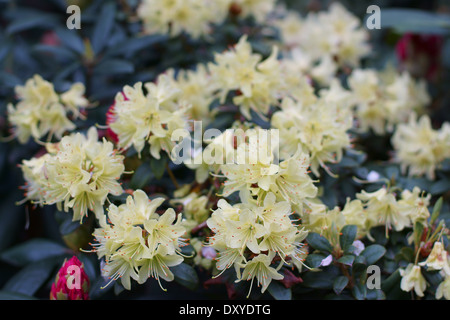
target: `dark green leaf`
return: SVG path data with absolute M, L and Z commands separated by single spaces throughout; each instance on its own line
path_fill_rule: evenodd
M 71 253 L 71 251 L 65 247 L 59 244 L 49 240 L 38 238 L 33 239 L 15 246 L 3 252 L 0 256 L 0 260 L 17 266 L 21 266 L 47 258 Z
M 0 71 L 0 84 L 5 87 L 8 88 L 13 88 L 16 86 L 21 84 L 21 80 L 15 75 L 12 74 L 4 71 Z
M 24 294 L 33 295 L 46 281 L 49 277 L 56 265 L 61 263 L 64 259 L 62 257 L 58 258 L 53 257 L 35 262 L 30 264 L 21 270 L 17 273 L 4 285 L 3 290 Z
M 105 279 L 102 277 L 98 277 L 96 280 L 91 282 L 90 293 L 89 291 L 89 296 L 91 300 L 95 300 L 100 298 L 107 293 L 114 287 L 112 283 L 108 285 L 107 285 L 109 281 Z
M 58 24 L 58 18 L 54 15 L 37 11 L 33 14 L 31 11 L 18 18 L 11 22 L 6 29 L 7 34 L 12 34 L 23 31 L 36 28 L 50 28 Z
M 420 10 L 405 8 L 387 8 L 382 10 L 381 19 L 381 28 L 386 29 L 390 27 L 401 33 L 408 32 L 434 34 L 448 34 L 450 31 L 450 15 L 438 14 Z
M 105 56 L 113 56 L 122 55 L 126 57 L 130 57 L 138 51 L 144 49 L 148 48 L 158 43 L 161 43 L 167 40 L 169 38 L 165 35 L 150 35 L 146 36 L 129 38 L 122 42 L 114 46 L 111 46 L 105 54 Z
M 292 298 L 292 292 L 290 288 L 287 288 L 279 282 L 277 281 L 272 281 L 268 287 L 267 289 L 274 299 L 279 300 L 291 300 Z
M 342 249 L 345 252 L 347 252 L 348 248 L 351 246 L 354 241 L 356 237 L 357 231 L 357 226 L 355 225 L 345 225 L 341 230 L 341 234 L 339 238 L 340 245 Z
M 386 253 L 386 249 L 383 246 L 375 244 L 367 247 L 366 246 L 365 250 L 360 254 L 366 258 L 366 261 L 369 266 L 370 265 L 375 263 Z
M 37 298 L 27 295 L 14 292 L 4 291 L 6 290 L 0 290 L 0 300 L 37 300 Z
M 365 257 L 360 255 L 361 256 L 356 256 L 352 266 L 353 271 L 356 273 L 366 270 L 367 264 L 366 258 Z
M 361 283 L 356 283 L 352 289 L 352 292 L 354 296 L 357 300 L 363 300 L 366 298 L 367 290 L 366 285 Z
M 330 253 L 333 249 L 333 248 L 329 242 L 325 237 L 320 235 L 316 233 L 309 233 L 306 239 L 307 243 L 315 249 L 320 251 L 323 252 Z
M 35 46 L 34 45 L 33 52 L 35 52 L 40 54 L 43 56 L 49 56 L 57 60 L 62 61 L 73 60 L 77 57 L 76 56 L 73 51 L 67 49 L 67 48 L 59 46 L 47 45 L 43 44 L 39 44 Z
M 424 225 L 420 222 L 416 222 L 414 226 L 414 243 L 418 245 L 420 244 L 423 231 L 424 231 Z M 429 223 L 432 224 L 433 222 Z M 433 221 L 432 219 L 431 221 Z
M 450 189 L 450 180 L 446 179 L 443 179 L 432 184 L 429 191 L 432 195 L 437 195 L 445 193 L 449 191 Z
M 413 262 L 415 257 L 413 248 L 408 247 L 403 247 L 400 251 L 396 256 L 396 261 L 400 261 L 403 260 L 407 262 Z
M 96 24 L 93 32 L 91 41 L 93 50 L 97 54 L 103 49 L 106 43 L 113 28 L 116 12 L 116 7 L 115 2 L 109 1 L 107 3 L 102 5 L 102 8 L 97 20 L 97 24 Z
M 302 276 L 303 282 L 303 286 L 316 289 L 333 289 L 334 279 L 339 276 L 342 275 L 339 269 L 331 265 L 325 269 L 321 271 L 315 272 L 307 272 Z
M 322 260 L 326 258 L 326 256 L 322 254 L 314 254 L 314 253 L 308 255 L 304 263 L 310 268 L 318 268 L 320 265 L 322 261 Z
M 149 164 L 150 163 L 143 162 L 137 169 L 134 173 L 132 179 L 131 177 L 130 186 L 131 188 L 136 190 L 137 189 L 141 189 L 148 184 L 148 183 L 154 176 L 154 172 L 153 174 L 152 169 Z
M 94 69 L 94 73 L 98 75 L 106 75 L 127 74 L 132 73 L 134 70 L 134 65 L 130 61 L 117 59 L 108 59 L 110 60 L 105 60 L 100 63 Z
M 353 255 L 345 255 L 338 259 L 338 262 L 343 264 L 345 265 L 352 266 L 354 262 L 355 258 L 355 256 Z
M 60 27 L 55 30 L 55 32 L 58 36 L 60 40 L 65 46 L 78 53 L 79 54 L 83 54 L 85 50 L 85 47 L 82 39 L 79 35 L 77 29 L 73 29 L 71 30 L 64 27 Z
M 401 278 L 399 270 L 398 269 L 387 278 L 381 282 L 381 289 L 385 292 L 391 291 L 391 289 L 395 286 L 400 285 Z
M 430 224 L 432 224 L 435 222 L 439 215 L 442 208 L 443 203 L 443 199 L 441 196 L 436 202 L 433 208 L 433 210 L 430 221 Z
M 181 263 L 180 265 L 175 266 L 171 268 L 170 269 L 173 273 L 175 277 L 175 281 L 191 290 L 195 290 L 198 286 L 199 282 L 198 276 L 194 268 L 189 265 L 185 263 Z
M 339 295 L 344 289 L 347 285 L 349 281 L 347 277 L 345 276 L 340 276 L 336 278 L 333 284 L 333 289 L 335 293 Z
M 161 178 L 164 174 L 167 161 L 167 159 L 165 156 L 161 156 L 161 158 L 159 159 L 151 158 L 150 161 L 150 166 L 153 173 L 157 179 L 161 179 Z

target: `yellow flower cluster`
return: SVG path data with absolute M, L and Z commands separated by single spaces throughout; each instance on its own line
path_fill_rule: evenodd
M 215 145 L 221 156 L 225 158 L 230 155 L 223 149 L 224 145 L 231 144 L 232 148 L 227 150 L 235 151 L 234 162 L 228 162 L 218 165 L 215 170 L 220 173 L 215 176 L 225 178 L 221 195 L 227 197 L 234 193 L 239 192 L 240 203 L 232 205 L 224 199 L 219 200 L 218 207 L 206 222 L 214 234 L 209 238 L 208 245 L 218 251 L 215 268 L 221 273 L 234 265 L 239 282 L 243 280 L 252 282 L 256 279 L 264 292 L 272 280 L 281 280 L 284 276 L 278 271 L 285 263 L 292 264 L 301 270 L 306 253 L 302 248 L 302 242 L 308 233 L 291 218 L 294 210 L 301 212 L 305 204 L 316 197 L 317 189 L 308 173 L 309 157 L 299 149 L 290 157 L 278 163 L 277 144 L 272 144 L 267 135 L 261 134 L 264 130 L 258 127 L 254 127 L 238 134 L 223 135 Z M 278 267 L 271 266 L 275 258 L 280 260 Z
M 170 36 L 176 36 L 184 32 L 195 38 L 197 38 L 203 35 L 207 35 L 210 31 L 211 24 L 220 24 L 226 17 L 228 12 L 229 0 L 210 1 L 206 0 L 170 0 L 166 1 L 154 0 L 146 0 L 141 2 L 137 12 L 139 17 L 143 22 L 145 33 L 152 33 L 170 34 Z
M 298 13 L 282 8 L 277 13 L 277 17 L 270 22 L 280 30 L 281 38 L 281 44 L 284 54 L 288 56 L 293 56 L 306 67 L 305 71 L 321 83 L 327 84 L 330 78 L 338 68 L 345 66 L 359 67 L 361 58 L 367 55 L 369 51 L 368 38 L 368 32 L 361 24 L 360 20 L 338 2 L 333 2 L 327 11 L 322 11 L 315 13 L 311 12 L 303 19 Z
M 100 227 L 95 230 L 94 234 L 95 238 L 94 249 L 99 258 L 105 257 L 105 265 L 102 271 L 102 275 L 113 281 L 120 279 L 122 284 L 127 290 L 131 290 L 131 279 L 135 280 L 140 284 L 146 282 L 148 278 L 152 277 L 156 279 L 162 288 L 160 279 L 171 281 L 175 278 L 169 267 L 178 265 L 184 260 L 180 250 L 184 243 L 183 235 L 186 231 L 181 225 L 181 214 L 177 215 L 171 207 L 162 214 L 156 213 L 156 209 L 164 202 L 164 198 L 156 198 L 151 201 L 143 190 L 135 190 L 132 196 L 128 196 L 126 203 L 119 206 L 110 203 L 108 210 L 108 222 L 106 219 L 100 220 Z
M 418 297 L 423 297 L 428 284 L 421 271 L 423 267 L 430 271 L 438 271 L 444 279 L 438 286 L 436 290 L 435 296 L 438 300 L 443 297 L 448 300 L 450 300 L 450 261 L 448 253 L 444 248 L 442 241 L 435 241 L 431 252 L 428 256 L 426 260 L 417 264 L 410 263 L 405 269 L 400 269 L 400 275 L 402 276 L 401 285 L 401 290 L 408 292 L 414 290 Z
M 108 194 L 119 195 L 124 191 L 118 181 L 124 170 L 123 156 L 116 153 L 111 142 L 104 140 L 102 142 L 98 141 L 98 134 L 95 127 L 91 127 L 86 136 L 80 133 L 76 133 L 63 137 L 59 143 L 47 145 L 47 153 L 41 157 L 23 161 L 21 166 L 26 182 L 26 200 L 31 200 L 42 205 L 56 204 L 59 210 L 73 210 L 73 220 L 82 220 L 88 214 L 88 210 L 93 211 L 98 219 L 103 219 L 104 212 L 103 207 Z
M 7 105 L 8 115 L 8 119 L 13 127 L 13 133 L 20 143 L 26 143 L 32 137 L 37 140 L 47 135 L 48 141 L 54 136 L 60 139 L 65 132 L 75 129 L 75 124 L 68 118 L 76 119 L 82 116 L 79 109 L 88 106 L 88 100 L 83 97 L 85 90 L 83 83 L 74 83 L 69 90 L 60 94 L 56 93 L 54 89 L 53 84 L 45 80 L 40 75 L 36 75 L 32 78 L 27 80 L 24 86 L 16 86 L 15 91 L 19 101 L 15 106 L 11 103 Z
M 371 238 L 370 229 L 377 226 L 386 226 L 386 235 L 393 227 L 396 231 L 400 231 L 407 227 L 412 227 L 416 222 L 420 222 L 422 225 L 427 226 L 427 219 L 431 216 L 428 207 L 430 203 L 431 194 L 425 195 L 418 187 L 414 187 L 413 191 L 407 190 L 402 191 L 399 197 L 385 188 L 381 188 L 374 192 L 367 192 L 363 190 L 356 195 L 356 199 L 352 200 L 348 199 L 345 205 L 342 209 L 338 207 L 329 210 L 323 203 L 315 201 L 310 202 L 302 217 L 304 227 L 309 231 L 319 233 L 330 239 L 333 223 L 339 231 L 346 225 L 356 225 L 358 229 L 358 239 L 366 236 Z
M 183 205 L 183 218 L 182 224 L 185 228 L 188 233 L 190 233 L 192 229 L 201 223 L 207 220 L 210 214 L 210 212 L 207 207 L 208 203 L 208 197 L 205 195 L 201 195 L 197 192 L 194 191 L 190 192 L 189 184 L 178 190 L 174 191 L 174 197 L 176 197 L 169 202 L 173 205 Z
M 173 80 L 172 85 L 180 91 L 180 100 L 184 101 L 192 107 L 186 110 L 188 119 L 202 121 L 202 125 L 206 126 L 211 122 L 214 117 L 213 112 L 209 108 L 215 97 L 214 94 L 216 90 L 216 86 L 211 77 L 206 65 L 198 64 L 194 70 L 179 69 L 175 75 L 175 70 L 171 69 L 165 73 Z
M 278 51 L 276 47 L 273 48 L 272 53 L 267 59 L 263 60 L 261 55 L 253 52 L 251 45 L 247 39 L 247 35 L 243 35 L 233 48 L 222 53 L 215 53 L 214 62 L 208 64 L 211 75 L 219 91 L 220 101 L 223 104 L 229 93 L 233 94 L 233 103 L 239 107 L 242 114 L 248 119 L 252 118 L 250 110 L 254 111 L 262 117 L 268 113 L 270 106 L 277 103 L 281 77 L 280 68 L 280 64 L 277 59 Z
M 279 134 L 280 138 L 280 159 L 286 159 L 296 153 L 299 147 L 310 156 L 311 170 L 317 176 L 319 176 L 319 166 L 327 170 L 326 163 L 340 161 L 345 148 L 350 147 L 350 139 L 347 131 L 353 127 L 353 115 L 350 106 L 350 93 L 343 89 L 340 85 L 335 82 L 329 90 L 323 91 L 321 96 L 317 98 L 313 96 L 310 98 L 304 96 L 299 102 L 288 97 L 283 99 L 281 106 L 281 110 L 274 113 L 271 119 L 271 126 L 280 130 Z
M 143 22 L 145 33 L 155 33 L 168 34 L 173 37 L 185 33 L 194 38 L 198 38 L 203 36 L 207 36 L 211 33 L 213 25 L 220 25 L 227 17 L 230 11 L 236 11 L 235 14 L 242 18 L 253 17 L 257 23 L 263 23 L 267 16 L 274 9 L 275 0 L 217 0 L 213 1 L 207 0 L 143 0 L 140 5 L 137 12 L 139 17 Z
M 111 130 L 118 135 L 118 147 L 125 149 L 133 146 L 140 155 L 147 142 L 150 146 L 150 153 L 154 158 L 159 159 L 161 150 L 165 150 L 169 155 L 175 143 L 172 139 L 172 134 L 175 130 L 187 128 L 187 111 L 190 106 L 186 101 L 180 101 L 181 92 L 169 75 L 161 74 L 155 82 L 143 84 L 141 82 L 137 83 L 132 87 L 126 86 L 123 88 L 123 92 L 116 95 L 114 108 L 115 120 L 110 126 Z
M 296 222 L 289 217 L 292 213 L 290 203 L 286 201 L 277 201 L 277 197 L 273 192 L 268 192 L 261 204 L 241 192 L 242 203 L 231 205 L 224 199 L 219 200 L 218 209 L 213 212 L 211 218 L 207 220 L 208 227 L 215 233 L 209 238 L 208 245 L 217 250 L 216 267 L 220 274 L 230 267 L 234 267 L 237 273 L 238 281 L 245 280 L 247 281 L 257 279 L 258 284 L 262 286 L 262 293 L 266 290 L 271 281 L 283 279 L 283 275 L 278 272 L 284 263 L 292 263 L 300 269 L 306 256 L 306 252 L 302 250 L 302 242 L 308 233 L 294 223 Z M 280 259 L 279 266 L 275 268 L 271 266 L 275 256 Z
M 435 170 L 439 167 L 443 160 L 450 158 L 450 124 L 446 121 L 439 130 L 434 130 L 431 125 L 431 119 L 426 115 L 422 115 L 418 120 L 416 113 L 411 113 L 408 123 L 400 124 L 397 127 L 392 138 L 392 142 L 395 152 L 395 159 L 400 163 L 403 173 L 408 170 L 409 176 L 418 175 L 426 175 L 428 179 L 435 180 Z
M 381 135 L 392 132 L 396 124 L 407 122 L 409 117 L 412 112 L 422 113 L 430 100 L 425 84 L 424 80 L 414 80 L 407 71 L 400 74 L 392 69 L 388 68 L 385 70 L 379 71 L 372 69 L 354 69 L 348 80 L 348 84 L 353 94 L 354 102 L 356 106 L 355 112 L 355 116 L 358 122 L 357 126 L 360 131 L 365 132 L 371 129 L 377 134 Z

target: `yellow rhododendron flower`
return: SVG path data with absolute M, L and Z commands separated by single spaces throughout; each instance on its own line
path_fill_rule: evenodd
M 55 153 L 49 153 L 40 158 L 24 162 L 22 168 L 25 178 L 28 182 L 27 198 L 46 205 L 56 204 L 59 210 L 69 211 L 71 208 L 73 212 L 73 220 L 82 220 L 88 214 L 88 210 L 93 211 L 99 220 L 103 219 L 103 206 L 109 194 L 118 195 L 122 194 L 123 190 L 118 180 L 124 171 L 123 156 L 118 154 L 114 149 L 112 143 L 105 140 L 99 142 L 96 127 L 91 127 L 88 131 L 86 136 L 80 133 L 76 133 L 63 137 L 56 147 L 50 146 L 49 150 L 55 149 Z
M 324 57 L 328 57 L 336 63 L 336 67 L 341 66 L 346 66 L 356 67 L 360 65 L 360 60 L 368 54 L 370 48 L 368 44 L 368 32 L 361 24 L 358 18 L 338 2 L 332 2 L 327 10 L 316 12 L 311 12 L 304 18 L 297 14 L 283 8 L 278 11 L 278 16 L 270 22 L 280 30 L 282 42 L 280 45 L 287 46 L 287 50 L 300 49 L 304 51 L 310 58 L 311 62 L 318 62 Z M 315 63 L 311 63 L 312 68 Z
M 400 210 L 404 211 L 409 217 L 411 220 L 413 226 L 416 222 L 420 222 L 425 226 L 427 226 L 427 221 L 430 216 L 430 213 L 428 209 L 429 203 L 430 205 L 431 194 L 426 195 L 426 197 L 419 187 L 414 187 L 412 191 L 407 190 L 403 190 L 401 194 L 401 198 L 398 202 Z
M 231 205 L 224 199 L 219 200 L 218 207 L 207 221 L 207 225 L 214 233 L 208 240 L 207 245 L 217 250 L 216 267 L 220 274 L 230 267 L 234 266 L 239 275 L 239 269 L 253 260 L 252 255 L 260 256 L 267 252 L 273 259 L 276 255 L 285 263 L 295 265 L 300 270 L 307 253 L 303 248 L 302 242 L 307 236 L 305 229 L 296 224 L 290 217 L 293 213 L 289 201 L 278 201 L 274 193 L 268 193 L 263 202 L 259 203 L 243 192 L 240 196 L 242 203 Z
M 320 175 L 318 169 L 322 167 L 329 172 L 326 163 L 340 162 L 344 149 L 350 146 L 350 139 L 347 132 L 352 126 L 352 115 L 349 108 L 345 104 L 341 104 L 336 98 L 329 99 L 325 98 L 331 93 L 329 93 L 312 105 L 305 105 L 288 98 L 283 99 L 281 110 L 276 112 L 273 116 L 271 122 L 272 127 L 280 130 L 280 158 L 284 159 L 288 158 L 296 153 L 299 147 L 310 156 L 311 170 L 316 176 Z M 334 103 L 329 100 L 334 99 Z
M 212 24 L 220 24 L 227 17 L 230 0 L 218 0 L 213 2 L 206 0 L 172 0 L 168 1 L 150 0 L 143 0 L 139 6 L 137 12 L 138 16 L 143 22 L 145 32 L 150 34 L 155 33 L 170 34 L 170 36 L 175 36 L 186 33 L 195 38 L 210 34 Z
M 379 71 L 372 69 L 354 69 L 348 79 L 348 84 L 354 96 L 355 112 L 355 116 L 358 121 L 358 128 L 362 133 L 372 129 L 376 134 L 381 135 L 392 132 L 396 125 L 407 122 L 411 113 L 415 112 L 422 113 L 430 101 L 425 84 L 423 80 L 414 80 L 407 72 L 399 73 L 388 66 L 385 70 Z
M 435 180 L 435 170 L 439 168 L 442 162 L 446 159 L 450 158 L 450 124 L 445 122 L 439 130 L 432 129 L 430 118 L 426 115 L 421 116 L 417 121 L 417 116 L 414 112 L 410 117 L 409 122 L 404 124 L 399 124 L 392 138 L 392 143 L 394 148 L 396 161 L 400 163 L 402 170 L 405 174 L 406 170 L 410 176 L 418 175 L 419 176 L 424 175 L 431 180 Z
M 399 205 L 394 195 L 385 188 L 380 188 L 379 190 L 370 193 L 363 190 L 355 196 L 363 202 L 366 211 L 370 226 L 384 225 L 386 228 L 386 234 L 393 227 L 396 231 L 400 231 L 407 227 L 411 226 L 411 222 L 408 215 L 408 212 L 400 209 Z
M 142 82 L 136 83 L 133 87 L 125 86 L 122 93 L 116 95 L 114 108 L 115 116 L 115 121 L 110 124 L 110 128 L 118 137 L 118 143 L 119 147 L 126 149 L 133 146 L 140 155 L 147 142 L 150 146 L 150 153 L 154 158 L 159 159 L 161 150 L 165 151 L 170 155 L 171 150 L 175 145 L 175 141 L 172 140 L 172 133 L 177 129 L 187 129 L 187 120 L 186 111 L 190 106 L 179 101 L 180 90 L 174 84 L 168 75 L 162 75 L 158 78 L 156 83 L 146 83 L 145 87 L 148 93 L 144 93 Z
M 450 275 L 446 274 L 444 279 L 439 285 L 436 290 L 436 299 L 440 300 L 443 296 L 446 300 L 450 300 Z
M 15 91 L 19 101 L 15 106 L 11 103 L 7 105 L 8 115 L 8 119 L 13 127 L 13 133 L 20 143 L 26 143 L 32 137 L 38 140 L 47 135 L 47 140 L 50 141 L 54 135 L 59 140 L 66 131 L 71 131 L 75 129 L 75 125 L 71 120 L 81 117 L 79 109 L 88 106 L 88 101 L 83 96 L 85 89 L 82 83 L 73 84 L 69 90 L 59 95 L 55 91 L 52 83 L 45 80 L 39 75 L 34 75 L 34 77 L 27 80 L 24 86 L 16 86 Z
M 247 119 L 251 119 L 250 110 L 252 110 L 264 117 L 268 112 L 271 105 L 276 103 L 278 98 L 278 89 L 280 81 L 280 65 L 277 59 L 277 47 L 273 48 L 271 56 L 264 60 L 260 54 L 253 53 L 251 45 L 247 40 L 247 35 L 243 35 L 235 46 L 231 49 L 222 53 L 215 53 L 214 62 L 207 65 L 219 91 L 220 99 L 220 103 L 224 102 L 229 92 L 237 94 L 233 98 L 233 102 L 240 107 L 241 112 Z
M 104 258 L 106 264 L 102 271 L 103 276 L 107 277 L 113 281 L 120 279 L 122 284 L 129 291 L 131 287 L 131 278 L 142 284 L 150 277 L 155 277 L 162 289 L 160 278 L 170 282 L 175 278 L 169 268 L 179 264 L 184 260 L 180 250 L 181 246 L 186 245 L 182 237 L 186 231 L 181 225 L 181 214 L 176 214 L 173 209 L 169 208 L 160 216 L 155 210 L 164 202 L 164 198 L 157 198 L 150 201 L 145 193 L 141 190 L 136 190 L 132 196 L 128 196 L 126 203 L 119 206 L 110 203 L 108 211 L 108 221 L 102 219 L 100 227 L 94 231 L 95 241 L 93 247 L 99 258 Z
M 221 172 L 226 179 L 224 183 L 223 195 L 227 196 L 237 191 L 250 190 L 251 194 L 256 196 L 260 199 L 264 199 L 266 195 L 270 192 L 274 193 L 278 199 L 286 201 L 301 207 L 306 199 L 315 197 L 317 193 L 317 187 L 314 186 L 313 181 L 308 174 L 309 160 L 309 156 L 298 151 L 295 155 L 277 164 L 273 163 L 273 153 L 269 154 L 267 158 L 259 156 L 254 163 L 248 159 L 242 164 L 236 163 L 221 165 Z M 240 144 L 239 148 L 247 149 L 245 153 L 252 156 L 264 154 L 266 150 L 259 152 L 259 149 L 267 146 L 264 142 L 257 145 Z
M 401 290 L 408 292 L 412 290 L 420 297 L 424 297 L 424 291 L 426 290 L 427 284 L 425 279 L 421 272 L 420 266 L 410 263 L 406 269 L 399 268 L 401 278 L 402 276 L 401 285 Z
M 244 264 L 241 264 L 239 267 L 244 269 L 242 274 L 238 274 L 238 278 L 237 282 L 244 280 L 249 281 L 251 280 L 250 289 L 247 298 L 248 298 L 251 292 L 252 287 L 254 279 L 256 278 L 259 287 L 261 284 L 261 292 L 264 293 L 267 288 L 272 281 L 273 280 L 281 280 L 285 277 L 278 272 L 275 268 L 271 267 L 271 263 L 275 255 L 273 252 L 268 254 L 260 254 Z
M 419 263 L 420 266 L 426 266 L 430 270 L 443 270 L 446 274 L 450 275 L 450 266 L 448 260 L 448 254 L 444 247 L 442 242 L 436 241 L 433 246 L 433 249 L 424 262 Z

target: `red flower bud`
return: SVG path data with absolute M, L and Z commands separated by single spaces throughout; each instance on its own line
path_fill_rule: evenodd
M 69 260 L 65 260 L 56 277 L 55 281 L 52 285 L 50 296 L 50 300 L 89 300 L 89 287 L 90 285 L 89 280 L 83 265 L 75 255 Z
M 117 144 L 119 140 L 118 137 L 114 131 L 110 129 L 110 124 L 115 122 L 116 120 L 115 107 L 115 103 L 113 103 L 109 108 L 106 114 L 106 125 L 108 126 L 107 131 L 107 135 L 113 142 Z M 124 93 L 121 94 L 124 96 L 125 100 L 129 100 L 128 99 Z
M 444 40 L 442 36 L 438 35 L 424 35 L 420 34 L 406 33 L 398 42 L 396 45 L 396 53 L 402 68 L 407 70 L 415 76 L 420 77 L 425 77 L 430 80 L 434 79 L 438 76 L 438 72 L 440 67 L 440 61 Z

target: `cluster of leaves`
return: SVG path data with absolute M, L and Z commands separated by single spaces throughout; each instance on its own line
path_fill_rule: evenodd
M 212 61 L 213 52 L 221 52 L 239 39 L 244 27 L 248 34 L 254 50 L 266 56 L 270 53 L 270 47 L 253 21 L 227 20 L 214 36 L 214 41 L 194 40 L 185 35 L 173 38 L 163 35 L 143 35 L 141 23 L 134 17 L 138 0 L 93 0 L 75 1 L 54 0 L 41 2 L 23 0 L 9 1 L 0 0 L 0 132 L 3 137 L 9 133 L 6 118 L 6 103 L 14 101 L 14 87 L 37 73 L 54 84 L 57 91 L 67 90 L 71 83 L 78 81 L 85 83 L 88 100 L 97 102 L 97 107 L 89 111 L 88 120 L 77 124 L 81 130 L 95 124 L 105 124 L 105 115 L 115 96 L 125 85 L 154 80 L 157 75 L 169 68 L 190 68 L 200 62 Z M 91 283 L 90 298 L 97 299 L 118 297 L 124 299 L 137 297 L 149 299 L 160 295 L 159 287 L 151 280 L 147 285 L 133 288 L 131 292 L 126 291 L 117 283 L 102 290 L 106 280 L 100 275 L 99 261 L 95 255 L 79 252 L 79 248 L 88 248 L 94 226 L 93 216 L 80 226 L 79 222 L 72 222 L 70 216 L 51 207 L 17 206 L 22 197 L 19 187 L 23 182 L 20 170 L 15 166 L 23 159 L 30 158 L 40 151 L 41 146 L 31 142 L 24 146 L 14 142 L 0 143 L 0 298 L 9 299 L 48 298 L 49 289 L 62 262 L 76 253 L 84 265 Z M 311 252 L 305 263 L 315 269 L 301 273 L 301 278 L 291 274 L 285 274 L 286 282 L 272 282 L 265 295 L 277 299 L 345 298 L 368 299 L 394 299 L 409 298 L 409 294 L 400 290 L 400 277 L 398 269 L 413 260 L 418 248 L 407 242 L 409 230 L 398 232 L 392 231 L 387 239 L 383 226 L 372 229 L 371 234 L 375 241 L 364 239 L 365 249 L 359 253 L 353 245 L 357 231 L 355 226 L 347 225 L 330 240 L 311 232 L 306 240 Z M 357 135 L 356 145 L 361 152 L 347 152 L 342 161 L 329 167 L 338 177 L 323 175 L 319 185 L 323 191 L 322 201 L 330 208 L 344 204 L 347 197 L 352 197 L 363 188 L 368 191 L 376 190 L 385 182 L 407 190 L 417 186 L 433 195 L 434 200 L 442 196 L 444 200 L 442 206 L 434 211 L 434 219 L 450 225 L 449 191 L 450 187 L 450 163 L 444 163 L 435 181 L 407 177 L 401 174 L 398 166 L 388 161 L 389 137 L 377 137 L 369 132 L 366 136 Z M 148 157 L 139 159 L 133 150 L 128 150 L 126 167 L 135 171 L 124 180 L 125 189 L 143 189 L 151 196 L 168 196 L 175 188 L 167 168 L 175 174 L 180 184 L 194 181 L 193 172 L 181 166 L 174 166 L 165 156 L 159 160 Z M 239 292 L 246 292 L 244 283 L 237 284 L 227 292 L 220 286 L 213 286 L 208 273 L 194 267 L 187 261 L 173 269 L 176 282 L 168 284 L 167 298 L 175 297 L 208 298 L 240 297 Z M 394 33 L 375 34 L 374 47 L 378 53 L 365 62 L 374 65 L 381 64 L 392 57 L 392 45 L 402 32 L 410 31 L 421 32 L 407 18 L 399 25 L 394 13 L 383 12 L 386 26 L 393 27 Z M 427 23 L 427 31 L 448 35 L 449 27 L 430 13 L 404 10 L 403 14 L 412 19 L 418 18 Z M 78 4 L 82 10 L 80 30 L 68 30 L 66 9 L 69 4 Z M 382 271 L 381 289 L 367 289 L 368 266 L 377 264 Z M 224 110 L 209 127 L 228 128 L 234 119 L 234 110 Z M 448 103 L 448 96 L 441 97 L 442 91 L 435 89 L 434 95 L 439 97 L 439 105 L 435 110 L 435 116 L 444 121 L 441 105 Z M 381 182 L 361 183 L 371 171 L 378 172 Z M 440 282 L 439 275 L 430 272 L 426 278 L 434 287 Z M 359 1 L 357 9 L 363 16 L 370 1 Z M 300 1 L 286 1 L 287 4 L 300 10 L 311 9 L 299 5 Z M 323 260 L 331 255 L 332 261 L 328 266 L 321 266 Z M 126 194 L 110 201 L 123 204 Z M 253 293 L 252 298 L 264 298 L 258 293 Z M 222 277 L 232 277 L 228 271 Z

